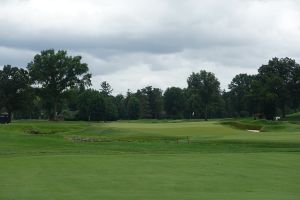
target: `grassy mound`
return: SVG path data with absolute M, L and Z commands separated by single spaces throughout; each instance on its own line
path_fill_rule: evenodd
M 226 125 L 228 125 L 234 127 L 238 129 L 245 130 L 257 130 L 261 131 L 263 128 L 263 126 L 262 125 L 254 124 L 247 123 L 239 121 L 224 121 L 226 122 L 221 122 L 221 124 Z
M 289 122 L 285 121 L 280 121 L 260 120 L 255 120 L 246 119 L 242 120 L 235 120 L 225 121 L 221 122 L 221 124 L 230 126 L 241 130 L 257 130 L 263 132 L 272 132 L 287 131 L 297 129 L 299 128 L 299 126 L 293 125 Z
M 286 120 L 295 122 L 299 122 L 300 124 L 300 112 L 296 112 L 298 113 L 292 113 L 294 114 L 287 115 Z

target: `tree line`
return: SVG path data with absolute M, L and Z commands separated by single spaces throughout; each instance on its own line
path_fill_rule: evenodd
M 149 86 L 133 92 L 128 90 L 126 95 L 119 94 L 114 96 L 110 84 L 105 81 L 101 82 L 101 90 L 91 89 L 91 75 L 87 64 L 81 61 L 81 56 L 68 56 L 67 51 L 45 50 L 34 56 L 33 60 L 24 68 L 13 67 L 6 64 L 0 72 L 0 113 L 7 112 L 10 118 L 23 119 L 77 120 L 96 121 L 110 121 L 122 119 L 199 119 L 234 117 L 248 117 L 252 116 L 260 118 L 273 119 L 278 115 L 285 117 L 287 113 L 298 111 L 300 106 L 300 65 L 290 58 L 273 58 L 267 64 L 260 66 L 257 75 L 239 74 L 234 77 L 229 85 L 228 91 L 221 90 L 219 81 L 213 73 L 202 70 L 196 73 L 192 73 L 187 79 L 187 88 L 169 87 L 164 92 L 159 88 Z

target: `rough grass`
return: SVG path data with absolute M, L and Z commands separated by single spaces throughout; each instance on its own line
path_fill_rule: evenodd
M 289 120 L 288 121 L 300 124 L 300 112 L 296 112 L 298 113 L 291 114 L 287 116 L 285 120 Z
M 298 173 L 300 165 L 300 125 L 287 122 L 270 122 L 261 120 L 217 121 L 172 121 L 166 120 L 162 122 L 146 120 L 147 121 L 125 121 L 110 123 L 23 121 L 15 122 L 9 125 L 0 125 L 0 199 L 23 199 L 27 200 L 44 199 L 142 199 L 234 199 L 300 199 L 300 173 Z M 257 135 L 244 130 L 251 126 L 262 128 L 265 131 Z M 29 132 L 33 130 L 38 133 Z

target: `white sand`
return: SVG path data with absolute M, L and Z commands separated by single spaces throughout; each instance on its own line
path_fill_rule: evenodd
M 261 131 L 259 130 L 248 130 L 249 132 L 258 133 Z

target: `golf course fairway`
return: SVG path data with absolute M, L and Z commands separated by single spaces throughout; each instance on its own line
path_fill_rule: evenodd
M 184 199 L 261 200 L 295 200 L 300 198 L 300 127 L 299 123 L 255 121 L 239 121 L 239 123 L 260 128 L 261 132 L 257 133 L 250 132 L 221 121 L 198 122 L 180 121 L 124 121 L 109 123 L 66 122 L 30 121 L 17 121 L 9 125 L 0 125 L 0 200 L 21 200 L 54 199 L 58 200 L 101 199 L 109 200 L 114 199 L 157 199 L 161 200 Z

